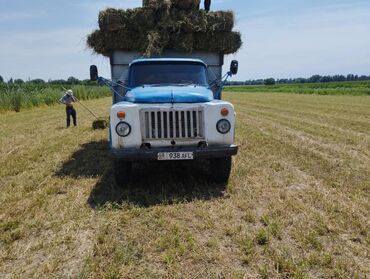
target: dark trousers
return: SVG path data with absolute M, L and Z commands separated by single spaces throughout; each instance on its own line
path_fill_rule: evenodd
M 74 126 L 78 125 L 77 124 L 76 111 L 72 106 L 66 106 L 67 125 L 68 128 L 70 125 L 70 118 L 72 115 L 73 121 Z

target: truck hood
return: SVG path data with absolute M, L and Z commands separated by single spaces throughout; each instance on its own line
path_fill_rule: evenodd
M 144 87 L 138 87 L 128 91 L 125 97 L 125 101 L 136 103 L 198 103 L 209 102 L 214 100 L 212 91 L 205 87 L 192 85 L 194 86 L 166 86 Z

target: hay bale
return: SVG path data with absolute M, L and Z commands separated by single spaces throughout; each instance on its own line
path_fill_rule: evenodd
M 179 23 L 181 23 L 181 27 L 182 31 L 187 32 L 205 32 L 232 31 L 234 24 L 234 13 L 230 11 L 224 11 L 210 12 L 206 13 L 206 12 L 202 10 L 196 11 L 192 11 L 188 12 L 176 10 L 172 21 Z
M 101 54 L 105 56 L 109 56 L 110 54 L 111 53 L 107 52 L 105 45 L 104 37 L 101 31 L 99 30 L 94 30 L 87 38 L 87 44 L 89 48 L 93 49 L 95 53 L 97 53 Z
M 172 8 L 181 9 L 185 10 L 198 9 L 198 8 L 200 4 L 200 0 L 144 0 L 143 5 L 144 7 L 148 7 L 156 9 L 168 9 Z
M 143 55 L 145 57 L 153 57 L 160 56 L 163 50 L 167 44 L 169 40 L 168 34 L 165 32 L 154 31 L 150 31 L 147 35 L 147 42 L 145 51 Z
M 107 8 L 109 9 L 104 10 L 99 13 L 99 26 L 101 30 L 106 31 L 115 31 L 124 29 L 128 31 L 130 30 L 133 31 L 149 30 L 155 25 L 156 17 L 156 11 L 152 9 L 146 8 L 139 8 L 123 10 L 119 9 Z
M 234 15 L 232 11 L 220 11 L 207 13 L 202 10 L 196 10 L 188 11 L 173 9 L 170 11 L 160 11 L 147 8 L 126 9 L 126 10 L 109 8 L 99 13 L 99 26 L 102 31 L 116 31 L 124 29 L 127 31 L 147 32 L 149 30 L 155 29 L 153 26 L 173 32 L 183 31 L 184 32 L 205 32 L 230 31 L 234 28 Z
M 166 9 L 166 10 L 170 9 L 172 5 L 172 1 L 170 0 L 144 0 L 143 3 L 143 7 L 147 7 L 158 10 L 159 9 Z
M 170 40 L 166 48 L 167 49 L 174 50 L 184 52 L 192 52 L 194 49 L 194 35 L 191 33 L 174 33 L 170 35 Z
M 241 33 L 237 32 L 219 32 L 215 33 L 194 33 L 194 46 L 193 50 L 206 51 L 218 52 L 228 54 L 234 53 L 238 51 L 242 45 Z
M 206 21 L 206 28 L 205 28 L 207 32 L 226 31 L 230 31 L 234 28 L 235 18 L 234 13 L 231 11 L 218 11 L 216 12 L 211 12 L 205 13 Z
M 101 118 L 94 120 L 92 124 L 92 128 L 95 130 L 102 129 L 106 129 L 108 126 L 108 121 L 104 118 Z
M 108 32 L 97 30 L 88 36 L 87 41 L 88 46 L 93 49 L 97 53 L 102 54 L 106 56 L 110 56 L 113 50 L 117 50 L 130 51 L 145 52 L 148 44 L 147 33 L 132 32 L 123 30 Z
M 172 6 L 178 9 L 188 10 L 195 9 L 199 9 L 200 1 L 201 0 L 172 0 Z
M 130 51 L 135 51 L 144 52 L 146 48 L 147 44 L 147 33 L 134 32 L 123 30 L 116 31 L 107 33 L 103 32 L 105 49 L 113 50 L 118 49 Z

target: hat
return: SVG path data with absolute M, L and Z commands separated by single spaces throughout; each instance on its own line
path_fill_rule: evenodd
M 65 93 L 68 95 L 73 96 L 73 91 L 71 90 L 67 90 Z

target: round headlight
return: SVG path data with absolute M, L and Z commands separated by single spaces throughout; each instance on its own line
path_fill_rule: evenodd
M 116 129 L 117 134 L 122 137 L 127 137 L 131 132 L 131 127 L 128 123 L 124 122 L 121 122 L 117 124 Z
M 216 127 L 218 132 L 222 134 L 224 134 L 228 133 L 231 129 L 231 125 L 229 121 L 225 119 L 221 119 L 223 120 L 218 121 Z

